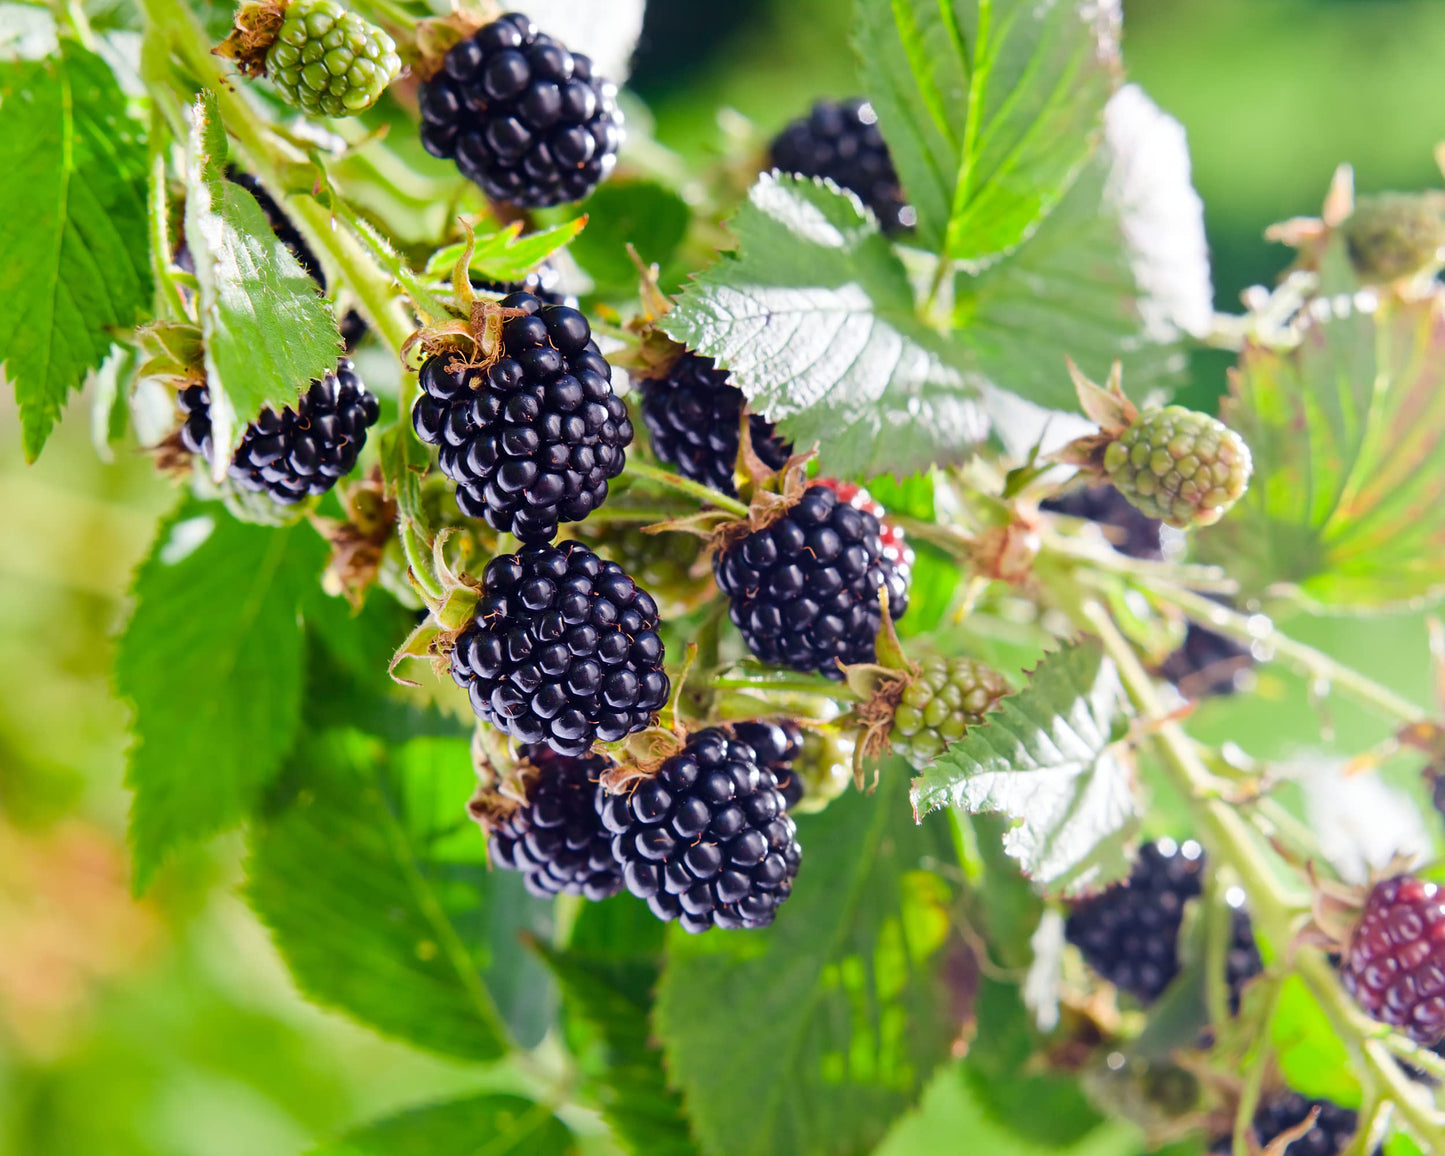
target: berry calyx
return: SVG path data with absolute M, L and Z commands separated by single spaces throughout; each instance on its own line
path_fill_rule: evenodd
M 581 756 L 598 740 L 611 743 L 648 726 L 666 701 L 671 684 L 664 670 L 656 602 L 614 563 L 605 562 L 579 542 L 566 541 L 557 546 L 535 545 L 493 559 L 485 568 L 474 618 L 459 631 L 449 654 L 453 679 L 467 690 L 476 715 L 524 743 L 546 744 L 559 754 Z
M 308 496 L 324 494 L 354 468 L 367 436 L 367 429 L 379 419 L 378 399 L 364 388 L 348 359 L 342 358 L 334 371 L 313 382 L 293 407 L 284 407 L 279 414 L 268 408 L 247 427 L 227 469 L 231 481 L 242 490 L 264 494 L 279 505 L 291 505 Z M 179 392 L 178 401 L 184 420 L 178 438 L 186 451 L 209 460 L 213 453 L 209 390 L 204 384 L 194 384 Z
M 1143 846 L 1127 880 L 1073 905 L 1066 922 L 1066 940 L 1079 948 L 1085 959 L 1102 977 L 1146 1004 L 1158 999 L 1179 971 L 1178 942 L 1185 904 L 1202 893 L 1203 852 L 1199 845 L 1190 841 L 1181 846 L 1165 840 Z
M 545 304 L 531 293 L 519 292 L 503 298 L 500 308 L 517 312 L 502 324 L 497 358 L 483 367 L 449 351 L 431 355 L 420 369 L 421 392 L 412 411 L 413 426 L 421 440 L 438 446 L 441 471 L 457 483 L 456 502 L 466 516 L 484 518 L 490 526 L 530 543 L 555 538 L 560 523 L 581 520 L 606 499 L 609 480 L 621 474 L 633 430 L 624 405 L 611 390 L 611 368 L 599 352 L 586 317 L 571 307 Z
M 926 656 L 918 662 L 916 669 L 904 687 L 894 712 L 889 742 L 894 751 L 919 768 L 931 763 L 952 743 L 962 738 L 969 727 L 983 723 L 986 714 L 1012 691 L 1007 681 L 984 663 L 965 657 Z
M 896 234 L 914 226 L 917 214 L 906 202 L 888 150 L 877 124 L 877 115 L 868 100 L 856 99 L 839 102 L 824 100 L 816 103 L 808 116 L 791 122 L 772 142 L 769 155 L 774 169 L 803 176 L 828 178 L 841 187 L 854 192 L 877 217 L 884 232 Z
M 713 359 L 685 351 L 659 375 L 643 377 L 640 382 L 641 414 L 649 432 L 651 445 L 658 459 L 674 466 L 681 475 L 729 495 L 737 495 L 735 476 L 745 399 L 741 391 L 729 382 L 728 372 L 716 367 Z M 751 449 L 770 470 L 781 471 L 791 455 L 793 447 L 777 436 L 771 423 L 756 414 L 749 416 Z
M 662 762 L 656 773 L 624 786 L 618 794 L 599 791 L 596 802 L 604 825 L 613 835 L 612 851 L 622 866 L 625 886 L 663 920 L 675 920 L 694 934 L 715 926 L 730 929 L 767 927 L 790 894 L 801 858 L 794 822 L 787 814 L 774 772 L 759 765 L 756 750 L 720 729 L 706 729 L 690 736 L 680 752 Z
M 401 61 L 392 38 L 384 31 L 332 0 L 292 0 L 286 5 L 283 22 L 265 57 L 265 73 L 290 104 L 314 116 L 351 117 L 371 107 L 399 72 Z
M 859 488 L 829 480 L 806 485 L 797 501 L 764 525 L 717 551 L 713 569 L 719 588 L 730 598 L 730 616 L 753 654 L 763 662 L 842 680 L 842 666 L 874 661 L 875 639 L 883 621 L 879 591 L 887 589 L 890 613 L 895 620 L 906 612 L 912 557 L 900 530 L 883 522 L 881 507 Z
M 1217 419 L 1181 406 L 1145 409 L 1103 453 L 1103 467 L 1113 485 L 1141 512 L 1177 527 L 1204 526 L 1218 521 L 1246 491 L 1252 467 L 1251 455 L 1243 439 Z
M 1375 1019 L 1404 1031 L 1420 1044 L 1433 1045 L 1445 1037 L 1445 896 L 1436 885 L 1405 874 L 1381 881 L 1370 890 L 1340 966 L 1341 981 L 1363 1010 Z
M 523 14 L 510 12 L 449 49 L 441 69 L 421 87 L 422 144 L 434 156 L 453 159 L 462 175 L 478 184 L 489 198 L 524 208 L 538 208 L 584 199 L 612 171 L 623 136 L 623 116 L 617 104 L 615 84 L 593 75 L 591 60 L 543 33 Z
M 544 745 L 524 745 L 520 751 L 520 780 L 525 786 L 525 803 L 478 794 L 468 808 L 488 832 L 488 854 L 495 867 L 521 872 L 528 891 L 540 898 L 561 893 L 581 895 L 595 902 L 617 893 L 622 887 L 621 869 L 611 852 L 611 837 L 601 824 L 595 804 L 600 777 L 610 763 L 595 754 L 576 757 L 560 755 Z

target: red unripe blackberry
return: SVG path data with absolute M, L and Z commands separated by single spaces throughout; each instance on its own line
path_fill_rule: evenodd
M 526 744 L 546 744 L 559 754 L 581 756 L 598 740 L 616 741 L 649 725 L 655 712 L 665 704 L 669 691 L 655 601 L 614 563 L 604 562 L 582 544 L 568 540 L 558 546 L 534 545 L 493 559 L 484 569 L 482 589 L 473 621 L 460 632 L 451 653 L 452 678 L 468 692 L 473 709 L 479 717 Z
M 1186 902 L 1201 895 L 1203 855 L 1198 844 L 1190 842 L 1181 847 L 1168 840 L 1143 846 L 1127 880 L 1073 905 L 1066 922 L 1066 940 L 1079 948 L 1085 959 L 1101 976 L 1147 1005 L 1156 1000 L 1179 972 L 1178 939 Z
M 693 733 L 681 752 L 666 760 L 655 775 L 616 794 L 598 793 L 597 803 L 604 826 L 614 835 L 612 846 L 628 890 L 645 901 L 658 918 L 679 921 L 688 932 L 699 933 L 714 926 L 730 929 L 764 927 L 772 922 L 779 906 L 790 894 L 801 856 L 793 820 L 785 814 L 785 802 L 772 771 L 759 766 L 757 753 L 748 744 L 716 728 Z
M 616 100 L 616 85 L 593 75 L 591 60 L 539 31 L 525 15 L 510 12 L 448 50 L 443 69 L 421 87 L 419 94 L 422 145 L 434 156 L 453 159 L 462 174 L 479 185 L 487 197 L 523 208 L 540 208 L 583 199 L 612 171 L 623 136 L 623 118 Z
M 366 441 L 367 429 L 379 419 L 378 400 L 363 387 L 349 360 L 342 358 L 335 371 L 314 382 L 293 408 L 285 406 L 279 414 L 267 407 L 245 431 L 229 466 L 229 477 L 240 489 L 266 494 L 278 504 L 291 505 L 310 495 L 324 494 L 354 468 Z M 203 385 L 192 385 L 177 394 L 184 420 L 179 436 L 184 449 L 209 459 L 213 450 L 209 389 Z
M 854 99 L 842 102 L 823 100 L 816 103 L 808 116 L 791 122 L 771 144 L 771 165 L 784 172 L 831 179 L 842 188 L 853 191 L 878 218 L 884 233 L 904 232 L 916 223 L 916 213 L 906 202 L 886 144 L 878 128 L 876 112 L 866 100 Z
M 686 351 L 662 375 L 640 379 L 641 413 L 657 458 L 674 466 L 681 475 L 729 495 L 737 494 L 734 476 L 745 400 L 741 390 L 729 383 L 727 371 L 716 368 L 713 359 Z M 772 470 L 781 470 L 792 452 L 792 446 L 777 436 L 771 423 L 756 414 L 748 415 L 753 452 Z
M 577 894 L 598 901 L 617 893 L 622 887 L 620 868 L 611 852 L 611 838 L 601 825 L 595 802 L 599 779 L 610 763 L 598 756 L 571 757 L 558 754 L 545 745 L 523 745 L 520 756 L 537 771 L 528 783 L 527 802 L 490 826 L 487 852 L 496 867 L 522 872 L 527 889 L 534 895 Z
M 881 624 L 880 589 L 888 589 L 890 615 L 896 620 L 906 612 L 912 558 L 900 531 L 880 520 L 881 507 L 857 486 L 825 481 L 809 484 L 798 503 L 781 518 L 720 551 L 714 559 L 714 573 L 720 589 L 731 599 L 730 615 L 753 654 L 764 662 L 841 679 L 840 663 L 872 662 L 876 658 L 875 639 Z
M 1268 1099 L 1261 1103 L 1252 1121 L 1255 1137 L 1261 1150 L 1285 1132 L 1303 1123 L 1315 1108 L 1319 1108 L 1319 1114 L 1310 1130 L 1288 1146 L 1288 1156 L 1339 1156 L 1354 1137 L 1358 1126 L 1356 1112 L 1323 1100 L 1309 1100 L 1295 1092 L 1287 1092 Z M 1223 1137 L 1210 1148 L 1211 1153 L 1226 1156 L 1233 1151 L 1230 1137 Z
M 535 295 L 519 291 L 503 299 L 501 305 L 526 311 L 502 325 L 501 356 L 485 370 L 463 365 L 461 357 L 448 353 L 433 355 L 422 366 L 419 378 L 422 391 L 412 411 L 414 429 L 422 440 L 438 446 L 441 472 L 457 483 L 456 502 L 463 513 L 528 542 L 552 540 L 561 522 L 580 521 L 606 499 L 609 480 L 621 473 L 634 431 L 623 404 L 612 392 L 610 366 L 598 350 L 584 315 L 568 306 L 544 305 Z
M 803 798 L 804 786 L 801 776 L 793 771 L 793 764 L 802 751 L 804 735 L 797 722 L 787 719 L 759 719 L 730 724 L 729 728 L 735 737 L 754 749 L 759 767 L 773 773 L 788 810 L 792 809 Z
M 1403 875 L 1384 880 L 1371 890 L 1340 966 L 1341 981 L 1364 1011 L 1376 1019 L 1404 1031 L 1420 1044 L 1433 1045 L 1445 1035 L 1445 898 L 1436 884 Z

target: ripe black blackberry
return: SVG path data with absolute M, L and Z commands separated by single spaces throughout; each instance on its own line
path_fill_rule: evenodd
M 532 546 L 493 559 L 484 570 L 482 589 L 473 621 L 460 632 L 450 656 L 453 679 L 468 691 L 473 709 L 479 717 L 526 744 L 545 743 L 559 754 L 581 756 L 598 740 L 615 741 L 650 724 L 653 713 L 665 704 L 669 690 L 655 601 L 614 563 L 604 562 L 577 541 Z
M 339 478 L 351 472 L 366 441 L 367 430 L 379 417 L 378 400 L 363 387 L 349 360 L 341 358 L 335 371 L 314 382 L 293 408 L 285 406 L 279 415 L 268 407 L 247 428 L 229 466 L 229 478 L 243 490 L 266 494 L 275 502 L 286 506 L 330 490 Z M 184 420 L 179 434 L 186 451 L 210 459 L 213 447 L 209 389 L 204 385 L 191 385 L 177 395 Z
M 1263 963 L 1254 935 L 1250 916 L 1241 908 L 1235 908 L 1232 912 L 1231 938 L 1226 954 L 1226 984 L 1231 1015 L 1237 1015 L 1240 1009 L 1244 987 L 1263 971 Z
M 832 179 L 838 186 L 852 191 L 876 214 L 885 233 L 904 232 L 916 223 L 916 213 L 906 202 L 886 145 L 879 130 L 875 110 L 865 99 L 853 99 L 841 102 L 823 100 L 816 102 L 808 116 L 792 122 L 774 139 L 770 147 L 772 166 L 784 172 Z
M 560 522 L 581 520 L 606 499 L 609 481 L 622 471 L 633 430 L 624 405 L 611 391 L 611 368 L 599 352 L 583 314 L 570 307 L 544 304 L 533 294 L 518 291 L 502 299 L 502 306 L 524 310 L 526 315 L 507 320 L 502 329 L 501 356 L 487 369 L 466 366 L 457 354 L 443 353 L 429 357 L 420 370 L 421 393 L 413 409 L 413 424 L 420 439 L 438 446 L 441 471 L 457 483 L 456 500 L 463 514 L 484 519 L 497 531 L 510 532 L 526 543 L 555 538 Z
M 777 521 L 721 550 L 713 561 L 718 586 L 731 600 L 730 615 L 753 654 L 764 662 L 841 679 L 838 663 L 872 662 L 876 658 L 875 637 L 881 625 L 880 589 L 887 588 L 891 616 L 898 620 L 907 610 L 911 555 L 896 528 L 880 522 L 881 508 L 857 487 L 824 480 L 808 486 L 798 503 Z
M 1309 1132 L 1289 1145 L 1288 1156 L 1338 1156 L 1348 1145 L 1358 1129 L 1357 1113 L 1324 1100 L 1309 1100 L 1295 1092 L 1285 1092 L 1263 1101 L 1255 1113 L 1252 1127 L 1261 1150 L 1282 1134 L 1304 1122 L 1315 1108 L 1319 1108 L 1319 1115 Z M 1210 1148 L 1212 1154 L 1227 1154 L 1233 1151 L 1230 1137 L 1223 1137 Z
M 734 737 L 750 746 L 755 753 L 760 767 L 773 773 L 788 810 L 792 809 L 803 797 L 804 787 L 801 776 L 793 771 L 793 764 L 802 750 L 804 735 L 797 723 L 788 719 L 759 719 L 730 724 L 730 729 Z
M 779 906 L 790 894 L 801 856 L 793 820 L 785 814 L 785 802 L 772 771 L 759 766 L 756 750 L 717 728 L 692 734 L 681 752 L 665 761 L 655 775 L 616 794 L 598 792 L 597 803 L 603 824 L 614 836 L 611 849 L 622 866 L 625 886 L 663 920 L 677 919 L 687 931 L 697 933 L 714 926 L 730 929 L 764 927 L 772 922 Z
M 1230 638 L 1192 622 L 1188 625 L 1183 645 L 1168 655 L 1159 668 L 1159 674 L 1173 683 L 1186 698 L 1195 699 L 1208 696 L 1233 694 L 1237 687 L 1239 677 L 1255 664 L 1250 649 Z
M 1039 504 L 1043 510 L 1089 521 L 1099 525 L 1115 549 L 1130 557 L 1157 561 L 1163 558 L 1161 539 L 1163 523 L 1138 511 L 1113 485 L 1103 483 L 1094 485 L 1074 487 Z
M 612 171 L 623 136 L 623 118 L 616 102 L 616 85 L 593 75 L 591 60 L 539 32 L 525 15 L 510 12 L 449 50 L 442 70 L 420 88 L 421 139 L 428 152 L 440 158 L 453 158 L 462 174 L 479 185 L 487 197 L 523 208 L 539 208 L 583 199 Z
M 729 495 L 736 495 L 734 472 L 739 446 L 741 417 L 746 403 L 742 391 L 729 383 L 727 371 L 716 368 L 713 359 L 686 351 L 661 375 L 640 380 L 641 410 L 654 452 L 660 460 L 675 466 L 681 475 Z M 777 435 L 771 423 L 756 414 L 748 416 L 753 450 L 770 469 L 782 469 L 793 448 Z
M 1178 939 L 1185 903 L 1201 894 L 1202 850 L 1192 841 L 1181 848 L 1169 840 L 1143 846 L 1127 880 L 1073 906 L 1066 923 L 1066 939 L 1078 947 L 1093 970 L 1146 1005 L 1159 997 L 1178 972 Z
M 621 870 L 611 851 L 611 837 L 601 825 L 595 800 L 599 779 L 610 763 L 598 756 L 568 757 L 540 745 L 524 745 L 518 753 L 536 772 L 527 778 L 527 804 L 506 812 L 493 821 L 484 810 L 478 816 L 489 830 L 488 853 L 496 867 L 522 872 L 527 890 L 541 897 L 562 893 L 579 894 L 591 900 L 601 900 L 619 892 L 622 886 Z

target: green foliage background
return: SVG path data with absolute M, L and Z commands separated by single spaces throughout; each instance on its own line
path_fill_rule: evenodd
M 0 1152 L 17 1156 L 219 1156 L 304 1154 L 325 1137 L 415 1103 L 454 1100 L 434 1122 L 439 1156 L 457 1136 L 510 1119 L 505 1093 L 527 1090 L 504 1074 L 489 1087 L 475 1066 L 425 1055 L 303 1001 L 261 926 L 239 899 L 240 839 L 178 853 L 140 903 L 132 903 L 125 862 L 124 713 L 107 681 L 128 582 L 173 494 L 144 458 L 121 446 L 110 465 L 95 461 L 84 403 L 72 405 L 38 465 L 25 466 L 13 408 L 0 405 L 0 898 Z M 1129 74 L 1189 130 L 1195 183 L 1205 202 L 1218 302 L 1230 307 L 1242 286 L 1270 279 L 1286 257 L 1260 238 L 1266 223 L 1315 208 L 1336 162 L 1353 161 L 1360 191 L 1436 186 L 1430 150 L 1445 133 L 1438 62 L 1445 57 L 1445 8 L 1428 0 L 1135 0 L 1125 6 Z M 729 4 L 737 24 L 723 35 L 671 42 L 660 29 L 636 79 L 664 142 L 686 155 L 710 136 L 715 107 L 730 104 L 770 130 L 821 93 L 846 94 L 852 83 L 848 5 L 829 0 Z M 1107 1124 L 1070 1149 L 1020 1140 L 984 1116 L 988 1085 L 947 1066 L 880 1149 L 889 1156 L 928 1156 L 967 1149 L 1007 1156 L 1066 1151 L 1078 1156 L 1135 1156 L 1139 1142 L 1125 1125 Z M 1263 757 L 1319 745 L 1319 714 L 1302 682 L 1270 667 L 1257 695 L 1207 704 L 1192 727 L 1205 741 L 1236 739 Z M 1367 620 L 1296 620 L 1293 633 L 1422 702 L 1430 699 L 1420 617 L 1398 614 Z M 1360 749 L 1377 737 L 1379 728 L 1349 703 L 1331 699 L 1324 705 L 1340 750 Z M 1187 402 L 1209 407 L 1222 386 L 1224 358 L 1199 353 Z M 548 1119 L 512 1121 L 520 1151 L 547 1152 L 558 1131 Z M 599 1120 L 573 1114 L 567 1120 L 587 1152 L 612 1152 Z M 603 1007 L 628 999 L 638 977 L 619 976 L 616 986 L 586 993 Z M 577 981 L 576 960 L 550 960 L 560 984 Z M 285 879 L 284 846 L 277 843 L 266 878 Z M 367 1153 L 364 1132 L 324 1152 Z M 597 1044 L 645 1052 L 646 1040 L 622 1037 Z M 691 9 L 697 0 L 653 0 L 653 7 Z M 668 1123 L 664 1117 L 630 1123 L 665 1133 Z M 703 944 L 689 967 L 714 966 Z M 685 1083 L 703 1078 L 676 1056 Z M 4 961 L 41 963 L 24 975 Z M 302 973 L 326 976 L 325 959 Z M 176 610 L 204 617 L 204 604 Z

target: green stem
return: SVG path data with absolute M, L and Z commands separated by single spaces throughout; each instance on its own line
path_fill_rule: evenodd
M 777 678 L 752 679 L 735 676 L 717 676 L 710 683 L 717 690 L 750 690 L 794 694 L 804 694 L 836 700 L 841 697 L 850 698 L 854 697 L 844 684 L 827 683 L 803 679 Z
M 657 485 L 672 489 L 741 518 L 748 518 L 749 510 L 742 502 L 695 482 L 636 459 L 628 458 L 625 473 L 639 479 L 649 481 Z
M 1043 548 L 1049 552 L 1067 557 L 1098 569 L 1136 579 L 1144 583 L 1159 582 L 1221 594 L 1238 593 L 1238 583 L 1226 575 L 1221 567 L 1131 558 L 1106 545 L 1055 532 L 1046 532 L 1043 537 Z
M 605 506 L 594 511 L 588 515 L 588 525 L 617 524 L 637 524 L 644 525 L 663 522 L 678 516 L 678 512 L 659 509 L 610 508 Z

